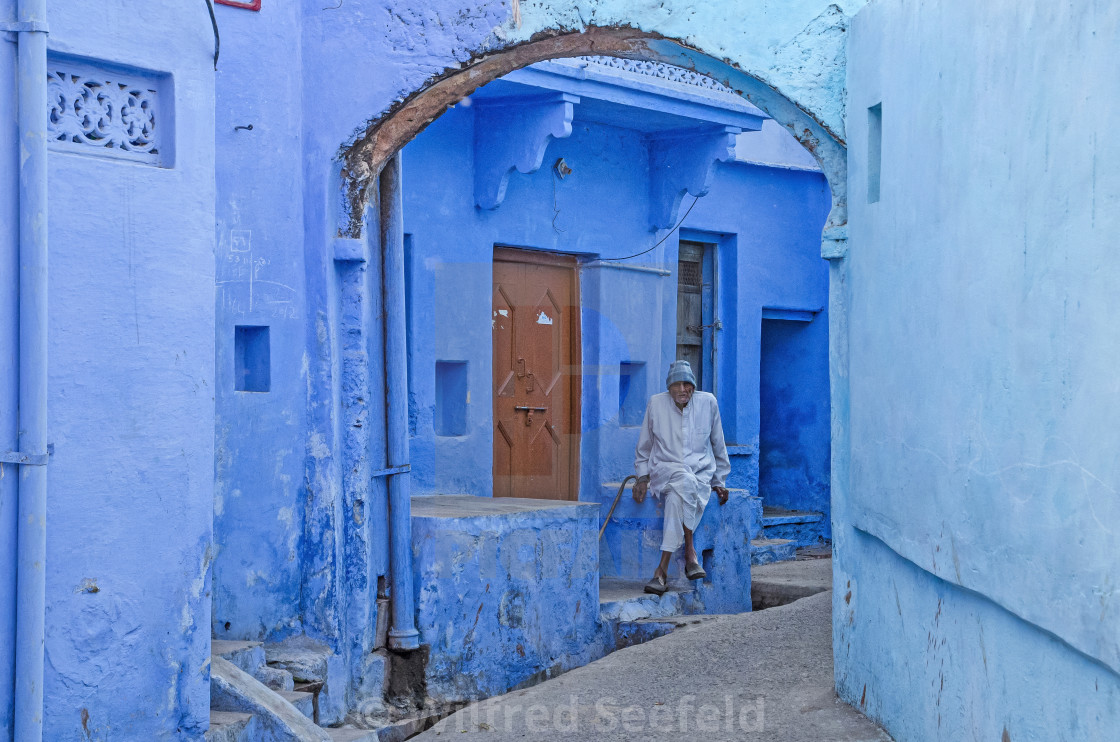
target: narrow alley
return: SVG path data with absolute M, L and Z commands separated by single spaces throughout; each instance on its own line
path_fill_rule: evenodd
M 414 739 L 427 741 L 450 740 L 676 740 L 684 736 L 710 740 L 766 740 L 770 742 L 871 742 L 891 739 L 868 719 L 835 697 L 831 640 L 831 558 L 782 562 L 754 568 L 756 588 L 793 595 L 799 590 L 821 592 L 774 608 L 733 615 L 686 616 L 669 619 L 676 624 L 668 635 L 612 653 L 602 659 L 535 686 L 482 701 L 458 711 Z

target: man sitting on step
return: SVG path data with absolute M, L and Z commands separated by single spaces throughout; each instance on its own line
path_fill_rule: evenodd
M 694 548 L 693 535 L 713 490 L 717 493 L 721 505 L 727 502 L 729 493 L 724 484 L 731 469 L 715 395 L 697 390 L 695 377 L 687 361 L 679 360 L 672 363 L 666 382 L 669 391 L 653 395 L 648 403 L 636 452 L 635 467 L 638 479 L 633 489 L 633 497 L 639 503 L 644 501 L 647 491 L 663 498 L 664 516 L 660 563 L 644 590 L 660 596 L 668 590 L 667 571 L 671 557 L 683 543 L 685 550 L 687 579 L 700 579 L 706 576 Z

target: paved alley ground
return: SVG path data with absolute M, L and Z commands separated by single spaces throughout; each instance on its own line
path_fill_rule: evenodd
M 856 710 L 838 700 L 834 694 L 831 640 L 831 590 L 788 604 L 748 614 L 677 618 L 681 625 L 667 636 L 623 650 L 534 687 L 493 698 L 458 711 L 415 739 L 429 741 L 484 739 L 493 742 L 501 740 L 765 740 L 769 742 L 889 742 L 890 738 Z M 779 580 L 798 579 L 799 569 L 808 579 L 827 580 L 830 559 L 754 568 L 758 578 L 774 567 Z

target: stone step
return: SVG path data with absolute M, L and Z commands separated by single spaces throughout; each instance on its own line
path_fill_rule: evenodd
M 795 558 L 797 545 L 795 541 L 788 539 L 770 538 L 751 539 L 751 562 L 754 566 L 767 564 L 779 561 L 791 560 Z
M 800 511 L 771 506 L 764 506 L 762 518 L 764 527 L 777 525 L 788 524 L 816 523 L 824 520 L 824 515 L 818 512 Z
M 603 652 L 606 654 L 662 636 L 670 632 L 673 628 L 672 619 L 699 612 L 703 609 L 696 590 L 685 580 L 670 580 L 668 591 L 660 596 L 643 592 L 646 582 L 618 578 L 600 577 L 600 621 L 603 628 Z
M 315 693 L 303 690 L 292 690 L 290 691 L 277 691 L 278 695 L 290 703 L 305 716 L 315 722 Z
M 227 660 L 250 675 L 256 675 L 258 669 L 265 665 L 265 653 L 261 642 L 253 641 L 245 641 L 212 639 L 211 648 L 211 654 Z
M 785 539 L 794 541 L 797 547 L 814 546 L 825 540 L 829 525 L 825 515 L 818 512 L 792 510 L 770 506 L 763 508 L 762 524 L 763 528 L 762 537 L 768 539 Z
M 212 711 L 251 713 L 255 716 L 266 739 L 299 740 L 309 742 L 331 742 L 327 733 L 312 720 L 315 714 L 314 694 L 304 692 L 271 690 L 254 677 L 221 656 L 211 655 L 210 700 Z
M 204 735 L 205 742 L 248 742 L 257 738 L 257 733 L 254 715 L 247 713 L 210 710 L 210 727 Z
M 377 730 L 371 730 L 348 728 L 327 728 L 326 730 L 332 742 L 380 742 L 380 737 Z
M 297 683 L 306 682 L 324 682 L 327 678 L 328 662 L 331 656 L 331 650 L 325 645 L 303 636 L 295 636 L 280 643 L 264 645 L 264 650 L 268 665 L 272 667 L 282 669 L 290 673 Z
M 608 577 L 600 577 L 599 593 L 600 614 L 604 621 L 609 620 L 634 621 L 640 619 L 682 615 L 695 599 L 695 591 L 686 580 L 670 580 L 667 592 L 661 596 L 645 593 L 643 588 L 647 581 L 639 581 Z
M 281 691 L 289 691 L 296 690 L 294 678 L 291 673 L 284 669 L 267 665 L 262 665 L 253 675 L 260 681 L 272 690 Z M 304 688 L 300 690 L 308 690 Z

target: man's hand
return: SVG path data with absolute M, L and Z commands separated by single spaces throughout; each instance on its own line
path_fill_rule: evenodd
M 649 481 L 649 476 L 642 476 L 637 479 L 633 487 L 632 495 L 634 500 L 639 503 L 643 503 L 648 489 Z
M 729 492 L 728 488 L 719 486 L 713 486 L 712 490 L 716 492 L 721 505 L 725 505 L 729 498 Z

